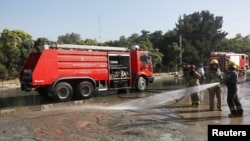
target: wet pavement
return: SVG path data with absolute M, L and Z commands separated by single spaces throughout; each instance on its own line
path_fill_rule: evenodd
M 243 117 L 231 118 L 228 117 L 229 109 L 226 102 L 226 95 L 227 91 L 224 86 L 223 99 L 223 104 L 222 111 L 208 111 L 208 94 L 207 90 L 200 91 L 201 103 L 198 108 L 191 107 L 190 94 L 191 91 L 184 91 L 185 86 L 182 77 L 176 78 L 172 76 L 168 77 L 158 77 L 156 82 L 148 87 L 147 91 L 140 93 L 123 93 L 108 95 L 105 93 L 100 97 L 96 97 L 86 100 L 77 101 L 62 103 L 47 102 L 42 103 L 37 94 L 32 94 L 26 93 L 21 96 L 17 93 L 13 92 L 9 93 L 5 90 L 5 94 L 1 93 L 2 94 L 0 102 L 4 102 L 10 106 L 3 109 L 17 109 L 13 113 L 18 115 L 6 118 L 2 117 L 0 122 L 3 127 L 0 133 L 0 139 L 12 139 L 16 137 L 19 139 L 35 140 L 38 136 L 40 140 L 51 137 L 73 137 L 72 135 L 77 135 L 82 139 L 89 136 L 89 140 L 97 140 L 104 137 L 108 140 L 143 140 L 148 141 L 154 140 L 165 141 L 165 140 L 178 141 L 184 140 L 191 141 L 202 141 L 207 140 L 207 129 L 208 125 L 216 124 L 250 125 L 250 80 L 242 77 L 239 86 L 239 96 L 243 106 L 244 112 Z M 119 109 L 111 109 L 110 106 L 118 105 L 127 106 L 126 104 L 138 102 L 140 99 L 140 107 L 142 102 L 148 108 L 134 109 L 127 109 L 123 107 Z M 31 107 L 37 104 L 42 104 L 44 109 Z M 19 91 L 18 87 L 13 89 Z M 14 98 L 21 98 L 21 100 L 17 100 Z M 34 110 L 38 112 L 27 112 Z M 98 132 L 101 128 L 103 132 Z M 27 103 L 31 103 L 29 107 Z M 32 131 L 36 134 L 32 135 Z M 104 119 L 107 120 L 105 124 Z M 24 106 L 26 108 L 20 108 Z
M 91 102 L 95 103 L 95 101 L 104 101 L 104 103 L 112 103 L 112 100 L 120 102 L 125 101 L 129 99 L 133 99 L 145 97 L 169 91 L 172 91 L 186 88 L 185 84 L 184 83 L 183 77 L 179 76 L 180 77 L 176 77 L 172 75 L 163 75 L 159 76 L 155 76 L 155 82 L 149 85 L 146 91 L 144 92 L 139 93 L 131 91 L 129 92 L 121 92 L 113 91 L 103 92 L 99 92 L 95 93 L 93 98 L 84 100 L 86 102 Z M 0 109 L 7 108 L 17 107 L 38 105 L 51 104 L 58 103 L 53 99 L 51 98 L 47 99 L 40 97 L 35 91 L 31 92 L 26 92 L 20 91 L 20 84 L 13 84 L 9 85 L 4 85 L 0 86 Z M 239 80 L 240 81 L 239 86 L 240 94 L 242 93 L 247 94 L 248 92 L 249 94 L 247 85 L 250 78 L 249 76 L 244 76 L 246 77 L 240 77 Z M 202 99 L 203 98 L 208 95 L 206 93 L 205 96 L 201 95 Z M 223 89 L 226 90 L 226 88 Z M 225 94 L 226 96 L 226 91 Z M 118 95 L 118 100 L 117 98 Z
M 1 85 L 0 88 L 0 109 L 12 108 L 19 107 L 28 106 L 32 106 L 48 104 L 54 104 L 58 102 L 52 98 L 48 98 L 46 99 L 42 97 L 39 96 L 37 92 L 33 91 L 29 92 L 25 92 L 20 90 L 20 84 L 18 83 L 16 84 L 11 84 Z M 181 87 L 180 85 L 179 87 L 180 82 L 177 86 L 175 82 L 173 84 L 173 77 L 168 75 L 165 76 L 160 76 L 155 78 L 156 82 L 151 84 L 147 90 L 145 92 L 139 93 L 131 91 L 124 91 L 120 92 L 116 91 L 112 91 L 96 92 L 91 100 L 87 99 L 83 101 L 91 102 L 98 101 L 99 101 L 100 97 L 103 97 L 103 101 L 105 101 L 110 102 L 117 97 L 127 99 L 132 98 L 136 98 L 154 94 L 159 93 L 163 91 L 177 89 Z M 75 99 L 69 102 L 70 103 Z M 109 101 L 107 100 L 109 99 L 111 100 Z
M 129 91 L 131 92 L 120 92 L 114 91 L 104 92 L 100 92 L 90 99 L 83 100 L 79 103 L 107 103 L 111 105 L 115 103 L 121 103 L 135 99 L 152 96 L 159 94 L 166 93 L 166 98 L 169 97 L 168 102 L 172 103 L 176 103 L 176 99 L 179 103 L 185 103 L 184 105 L 190 105 L 186 103 L 190 103 L 191 103 L 188 95 L 184 93 L 179 91 L 174 90 L 181 90 L 186 88 L 183 77 L 176 77 L 172 75 L 164 75 L 162 76 L 157 76 L 154 83 L 149 85 L 146 91 L 140 93 Z M 19 83 L 10 85 L 0 86 L 0 109 L 6 109 L 18 107 L 32 106 L 36 106 L 52 104 L 56 104 L 61 105 L 58 103 L 52 98 L 46 99 L 41 97 L 35 92 L 21 92 Z M 246 105 L 246 108 L 250 107 L 249 104 L 250 104 L 249 99 L 249 93 L 250 95 L 249 89 L 250 83 L 249 85 L 250 76 L 239 77 L 239 96 L 242 100 L 243 105 Z M 200 92 L 200 97 L 204 105 L 208 105 L 208 94 L 206 90 Z M 223 109 L 229 109 L 226 106 L 226 88 L 224 85 L 223 103 L 226 107 Z M 74 103 L 76 102 L 73 100 L 69 102 L 60 103 L 67 105 Z M 176 93 L 176 98 L 170 97 L 170 93 Z M 182 98 L 180 102 L 179 98 Z M 160 106 L 162 105 L 157 105 Z

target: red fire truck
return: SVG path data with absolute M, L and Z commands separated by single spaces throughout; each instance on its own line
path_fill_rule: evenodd
M 238 65 L 238 71 L 241 73 L 245 73 L 249 68 L 249 58 L 247 54 L 242 53 L 226 52 L 212 52 L 210 56 L 209 60 L 213 59 L 217 59 L 219 62 L 219 63 L 221 70 L 225 72 L 226 71 L 229 60 L 231 60 L 237 63 Z
M 153 66 L 151 58 L 148 54 L 148 51 L 140 50 L 139 46 L 133 46 L 131 49 L 123 47 L 92 46 L 66 44 L 59 45 L 45 45 L 43 51 L 39 53 L 32 53 L 27 59 L 19 74 L 19 78 L 21 83 L 21 91 L 32 91 L 34 90 L 38 92 L 40 96 L 47 97 L 52 97 L 62 102 L 71 100 L 73 96 L 75 96 L 80 99 L 85 99 L 91 97 L 95 89 L 99 91 L 104 91 L 120 89 L 135 89 L 139 91 L 144 91 L 149 83 L 154 82 L 153 71 Z

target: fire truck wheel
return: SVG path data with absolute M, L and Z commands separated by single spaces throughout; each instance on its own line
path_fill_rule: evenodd
M 92 86 L 91 82 L 87 81 L 84 81 L 80 83 L 79 84 L 77 87 L 77 94 L 78 98 L 83 99 L 89 98 L 91 97 L 94 90 L 93 85 Z
M 73 95 L 73 89 L 71 85 L 69 83 L 65 82 L 59 82 L 55 87 L 55 93 L 56 97 L 59 101 L 63 102 L 71 100 L 71 99 Z
M 144 91 L 146 88 L 146 81 L 144 77 L 139 77 L 136 84 L 136 87 L 138 91 Z

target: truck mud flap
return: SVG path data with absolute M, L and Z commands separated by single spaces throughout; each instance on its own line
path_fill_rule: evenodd
M 32 89 L 32 85 L 27 83 L 21 83 L 21 90 L 23 91 L 30 92 Z

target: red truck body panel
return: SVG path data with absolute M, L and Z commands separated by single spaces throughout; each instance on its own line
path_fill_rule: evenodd
M 40 54 L 40 55 L 36 53 L 31 55 L 28 60 L 28 61 L 24 67 L 26 69 L 34 69 L 33 72 L 32 76 L 33 80 L 32 81 L 33 85 L 46 85 L 51 84 L 57 79 L 63 77 L 76 77 L 87 76 L 92 78 L 96 80 L 107 80 L 108 78 L 108 70 L 107 53 L 105 52 L 97 52 L 81 51 L 49 50 L 44 50 L 44 52 Z M 31 64 L 29 60 L 34 60 Z M 33 62 L 36 60 L 37 60 L 37 62 Z M 39 61 L 38 59 L 39 56 Z

